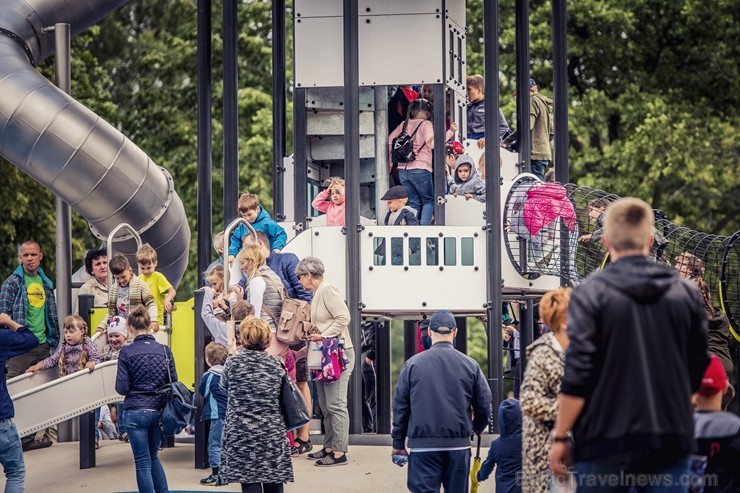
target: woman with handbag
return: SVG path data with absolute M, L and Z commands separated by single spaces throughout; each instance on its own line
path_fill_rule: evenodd
M 126 427 L 135 462 L 138 489 L 140 493 L 159 493 L 168 491 L 167 481 L 163 467 L 158 457 L 158 450 L 162 439 L 159 426 L 163 407 L 166 401 L 166 395 L 159 390 L 169 383 L 178 381 L 173 357 L 169 347 L 158 344 L 149 330 L 150 320 L 145 306 L 136 306 L 128 316 L 128 330 L 134 339 L 131 344 L 122 348 L 118 358 L 118 369 L 115 388 L 118 393 L 124 396 L 123 408 L 126 416 Z M 169 378 L 167 361 L 169 361 Z
M 242 492 L 255 493 L 283 493 L 283 483 L 294 481 L 289 444 L 286 434 L 286 426 L 281 409 L 281 387 L 286 370 L 278 358 L 273 357 L 265 351 L 270 343 L 270 328 L 266 322 L 250 316 L 243 320 L 240 326 L 240 334 L 243 350 L 227 359 L 220 382 L 221 387 L 227 391 L 228 399 L 222 442 L 221 473 L 226 481 L 241 483 Z
M 348 449 L 349 415 L 347 406 L 348 384 L 355 362 L 355 354 L 349 332 L 350 313 L 338 289 L 323 280 L 325 269 L 322 260 L 314 257 L 306 257 L 300 261 L 296 268 L 296 273 L 304 289 L 314 293 L 311 305 L 311 320 L 318 332 L 309 336 L 309 341 L 318 342 L 328 338 L 337 338 L 344 349 L 348 362 L 339 379 L 331 383 L 315 381 L 319 403 L 322 413 L 325 432 L 324 439 L 324 446 L 320 451 L 307 455 L 311 459 L 316 459 L 316 466 L 322 467 L 347 464 L 346 453 Z

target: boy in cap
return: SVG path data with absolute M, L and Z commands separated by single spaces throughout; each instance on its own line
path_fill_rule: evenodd
M 407 485 L 410 491 L 439 491 L 442 485 L 446 493 L 468 493 L 468 473 L 470 469 L 470 438 L 473 433 L 480 434 L 486 427 L 491 410 L 491 393 L 485 377 L 476 361 L 453 348 L 453 341 L 458 332 L 453 314 L 448 311 L 438 311 L 432 315 L 429 325 L 429 334 L 433 343 L 429 349 L 410 358 L 405 364 L 400 374 L 396 388 L 393 407 L 392 456 L 408 456 L 409 467 Z M 407 437 L 411 454 L 406 448 Z M 471 407 L 473 411 L 472 422 L 470 415 Z
M 475 161 L 470 155 L 462 155 L 457 159 L 450 189 L 454 196 L 463 195 L 466 200 L 474 199 L 480 202 L 485 202 L 486 196 L 485 182 L 480 177 L 475 167 Z
M 740 488 L 740 419 L 737 415 L 722 411 L 722 399 L 729 385 L 721 360 L 713 354 L 704 374 L 700 388 L 694 397 L 696 408 L 694 419 L 697 447 L 696 454 L 692 456 L 692 473 L 700 481 L 691 480 L 692 492 L 697 484 L 702 484 L 704 493 L 738 491 Z
M 389 210 L 384 221 L 384 225 L 404 226 L 407 225 L 420 225 L 416 215 L 417 211 L 406 205 L 408 201 L 408 195 L 405 188 L 401 185 L 390 188 L 380 199 L 386 201 Z

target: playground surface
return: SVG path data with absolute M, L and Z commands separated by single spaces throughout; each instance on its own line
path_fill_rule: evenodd
M 27 469 L 26 492 L 77 493 L 81 491 L 104 493 L 133 492 L 137 491 L 133 458 L 129 445 L 116 441 L 103 441 L 96 455 L 97 468 L 79 470 L 78 442 L 56 443 L 50 448 L 32 451 L 24 454 Z M 351 445 L 348 455 L 350 461 L 345 467 L 317 468 L 304 455 L 293 459 L 295 482 L 286 485 L 285 492 L 318 493 L 328 491 L 346 491 L 356 493 L 384 491 L 391 492 L 406 491 L 406 468 L 401 468 L 391 463 L 391 446 L 373 446 Z M 201 486 L 198 481 L 210 473 L 210 469 L 202 470 L 193 468 L 194 445 L 189 443 L 178 443 L 175 447 L 161 451 L 160 456 L 167 475 L 170 491 L 204 491 L 237 492 L 242 490 L 238 484 L 215 488 Z M 493 478 L 485 489 L 493 489 Z M 481 450 L 482 458 L 488 450 Z

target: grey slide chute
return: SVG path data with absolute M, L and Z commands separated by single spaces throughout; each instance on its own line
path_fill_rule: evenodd
M 54 52 L 54 35 L 43 30 L 58 23 L 70 23 L 73 36 L 80 33 L 128 1 L 126 0 L 1 0 L 0 5 L 0 155 L 62 199 L 89 222 L 91 231 L 102 239 L 119 223 L 129 223 L 158 253 L 158 270 L 164 273 L 173 285 L 178 285 L 187 267 L 190 231 L 182 202 L 174 190 L 173 180 L 168 172 L 154 163 L 149 156 L 110 124 L 55 86 L 36 71 L 33 67 Z M 116 250 L 131 254 L 137 246 L 131 237 L 122 237 L 116 244 Z

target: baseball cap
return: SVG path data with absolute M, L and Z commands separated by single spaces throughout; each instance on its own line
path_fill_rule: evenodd
M 716 355 L 711 355 L 709 364 L 704 373 L 698 394 L 709 397 L 725 390 L 727 386 L 727 377 L 721 361 Z
M 450 311 L 438 311 L 433 314 L 429 323 L 429 328 L 433 331 L 442 334 L 448 334 L 452 332 L 452 330 L 457 328 L 454 316 Z

